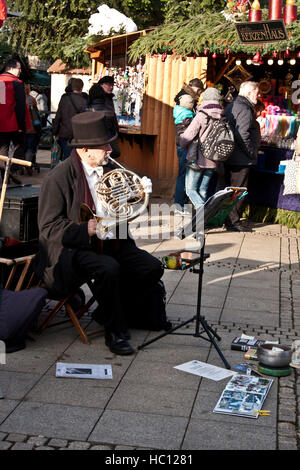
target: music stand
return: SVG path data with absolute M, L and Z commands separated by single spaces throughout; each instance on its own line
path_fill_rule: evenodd
M 197 210 L 190 223 L 183 227 L 177 234 L 180 238 L 184 238 L 188 235 L 194 233 L 201 244 L 200 252 L 191 251 L 189 252 L 200 255 L 193 259 L 182 259 L 187 263 L 182 270 L 190 269 L 191 272 L 198 273 L 198 285 L 196 315 L 187 320 L 182 322 L 178 325 L 159 335 L 153 339 L 144 343 L 137 348 L 139 350 L 169 334 L 190 335 L 201 338 L 211 343 L 215 348 L 227 369 L 232 369 L 214 338 L 220 341 L 221 337 L 209 326 L 201 312 L 202 283 L 203 277 L 203 268 L 204 262 L 209 256 L 209 254 L 204 254 L 205 246 L 205 233 L 202 238 L 197 231 L 197 223 L 200 217 L 204 217 L 203 229 L 215 227 L 223 223 L 225 219 L 232 209 L 236 202 L 247 194 L 246 188 L 239 188 L 229 187 L 216 193 L 202 206 Z M 173 333 L 177 330 L 195 321 L 195 333 Z M 199 264 L 199 268 L 194 267 Z M 204 332 L 207 336 L 203 336 Z M 187 251 L 183 250 L 180 253 Z

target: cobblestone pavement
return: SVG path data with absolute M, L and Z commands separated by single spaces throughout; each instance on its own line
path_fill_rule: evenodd
M 213 348 L 197 338 L 169 335 L 126 359 L 111 355 L 103 344 L 103 338 L 95 338 L 90 346 L 83 345 L 72 328 L 55 328 L 47 330 L 24 350 L 8 355 L 7 364 L 0 367 L 0 384 L 5 396 L 0 402 L 0 450 L 100 450 L 107 451 L 157 449 L 189 450 L 198 449 L 300 450 L 300 370 L 292 369 L 291 375 L 275 379 L 264 407 L 271 410 L 271 416 L 252 420 L 213 414 L 212 410 L 224 386 L 224 381 L 217 383 L 175 370 L 173 366 L 194 359 L 222 366 L 222 362 Z M 244 332 L 259 339 L 279 340 L 281 344 L 291 345 L 293 340 L 300 339 L 300 263 L 299 234 L 296 230 L 276 225 L 255 224 L 247 223 L 252 231 L 241 233 L 229 233 L 219 228 L 207 233 L 206 250 L 210 255 L 204 266 L 202 312 L 211 326 L 221 337 L 220 347 L 232 366 L 243 361 L 243 353 L 229 349 L 232 339 Z M 167 314 L 175 324 L 194 315 L 196 300 L 197 276 L 188 272 L 167 272 L 164 277 L 168 298 Z M 112 383 L 102 383 L 98 381 L 55 379 L 55 365 L 57 361 L 88 363 L 112 363 L 114 377 Z M 164 241 L 139 240 L 137 244 L 159 257 L 182 247 L 177 239 Z M 157 334 L 134 330 L 132 342 L 134 347 Z M 184 332 L 193 334 L 194 325 L 190 322 Z M 91 323 L 90 311 L 85 319 L 88 329 Z

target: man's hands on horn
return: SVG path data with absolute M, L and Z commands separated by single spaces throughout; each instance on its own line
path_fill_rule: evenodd
M 145 193 L 149 193 L 148 194 L 152 193 L 152 180 L 145 176 L 141 178 L 141 182 L 143 186 Z
M 94 235 L 96 235 L 97 223 L 96 219 L 94 218 L 93 218 L 88 221 L 88 233 L 90 237 Z

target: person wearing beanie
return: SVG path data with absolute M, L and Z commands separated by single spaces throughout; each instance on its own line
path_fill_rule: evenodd
M 186 83 L 185 82 L 182 88 L 177 94 L 174 99 L 176 105 L 180 105 L 179 98 L 183 95 L 187 94 L 191 96 L 193 98 L 194 102 L 193 110 L 195 111 L 196 109 L 197 103 L 202 92 L 203 92 L 204 88 L 203 82 L 198 78 L 193 78 L 195 79 L 190 80 L 188 84 Z
M 176 147 L 178 160 L 178 175 L 176 181 L 174 200 L 176 207 L 176 213 L 179 215 L 185 215 L 184 209 L 184 205 L 187 201 L 185 189 L 186 160 L 187 158 L 188 150 L 181 147 L 179 142 L 179 138 L 191 122 L 195 115 L 193 110 L 194 102 L 193 98 L 188 94 L 184 94 L 179 99 L 180 104 L 175 106 L 173 110 L 173 115 L 175 126 Z
M 117 128 L 118 130 L 118 123 L 113 101 L 114 93 L 113 95 L 114 81 L 114 76 L 106 75 L 99 80 L 97 84 L 95 84 L 90 88 L 89 93 L 89 106 L 91 110 L 98 111 L 110 111 L 112 114 Z M 117 140 L 115 140 L 112 145 L 112 151 L 111 158 L 118 158 L 121 154 Z
M 71 156 L 54 168 L 44 180 L 40 190 L 38 211 L 39 249 L 34 261 L 34 272 L 48 291 L 51 298 L 60 299 L 75 291 L 87 282 L 92 281 L 91 291 L 99 305 L 91 315 L 94 320 L 105 327 L 105 344 L 114 354 L 125 355 L 133 354 L 134 350 L 128 341 L 130 335 L 127 329 L 131 324 L 131 315 L 137 315 L 141 322 L 151 324 L 151 306 L 159 307 L 163 301 L 162 295 L 159 290 L 155 290 L 163 274 L 163 267 L 161 261 L 146 251 L 138 248 L 130 236 L 124 237 L 124 231 L 119 237 L 119 230 L 111 228 L 101 240 L 97 239 L 98 227 L 94 214 L 103 218 L 111 218 L 107 208 L 97 196 L 95 185 L 103 175 L 112 170 L 108 166 L 108 158 L 111 153 L 111 144 L 117 139 L 117 132 L 112 121 L 106 111 L 89 111 L 75 115 L 72 119 L 73 138 L 70 144 L 72 148 Z M 149 179 L 141 179 L 145 192 L 151 192 Z M 89 207 L 88 216 L 81 217 L 83 203 Z
M 256 163 L 260 139 L 260 133 L 258 132 L 255 109 L 258 101 L 259 89 L 257 82 L 249 81 L 241 83 L 239 94 L 234 101 L 228 104 L 225 110 L 225 114 L 233 131 L 235 140 L 235 146 L 233 152 L 224 164 L 225 172 L 225 186 L 247 187 L 250 167 Z M 234 207 L 225 221 L 225 226 L 228 231 L 243 231 L 247 230 L 240 221 L 244 199 L 240 199 Z
M 196 116 L 184 132 L 180 135 L 180 144 L 183 148 L 187 148 L 194 139 L 199 139 L 199 142 L 204 142 L 210 131 L 213 125 L 213 121 L 210 116 L 215 119 L 219 119 L 225 114 L 220 103 L 222 97 L 216 88 L 207 88 L 202 95 L 203 101 L 197 108 Z M 217 167 L 216 163 L 205 158 L 202 153 L 197 145 L 197 158 L 198 170 L 189 166 L 186 169 L 185 185 L 186 189 L 186 193 L 196 210 L 207 201 L 208 190 L 210 181 Z

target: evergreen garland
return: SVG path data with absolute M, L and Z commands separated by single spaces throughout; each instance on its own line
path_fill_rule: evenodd
M 226 20 L 222 13 L 217 12 L 213 13 L 205 13 L 194 18 L 176 23 L 162 25 L 152 32 L 136 40 L 130 47 L 129 56 L 132 61 L 136 61 L 141 56 L 152 54 L 172 53 L 178 56 L 185 57 L 191 55 L 203 55 L 205 50 L 210 53 L 216 53 L 223 54 L 229 49 L 231 53 L 235 54 L 239 53 L 254 54 L 261 46 L 261 52 L 265 55 L 277 51 L 289 49 L 294 51 L 300 47 L 300 21 L 298 20 L 286 26 L 287 32 L 289 36 L 289 40 L 273 43 L 267 43 L 260 46 L 243 44 L 239 40 L 234 23 Z M 263 9 L 263 19 L 268 19 L 268 10 Z M 247 16 L 242 20 L 247 22 Z

